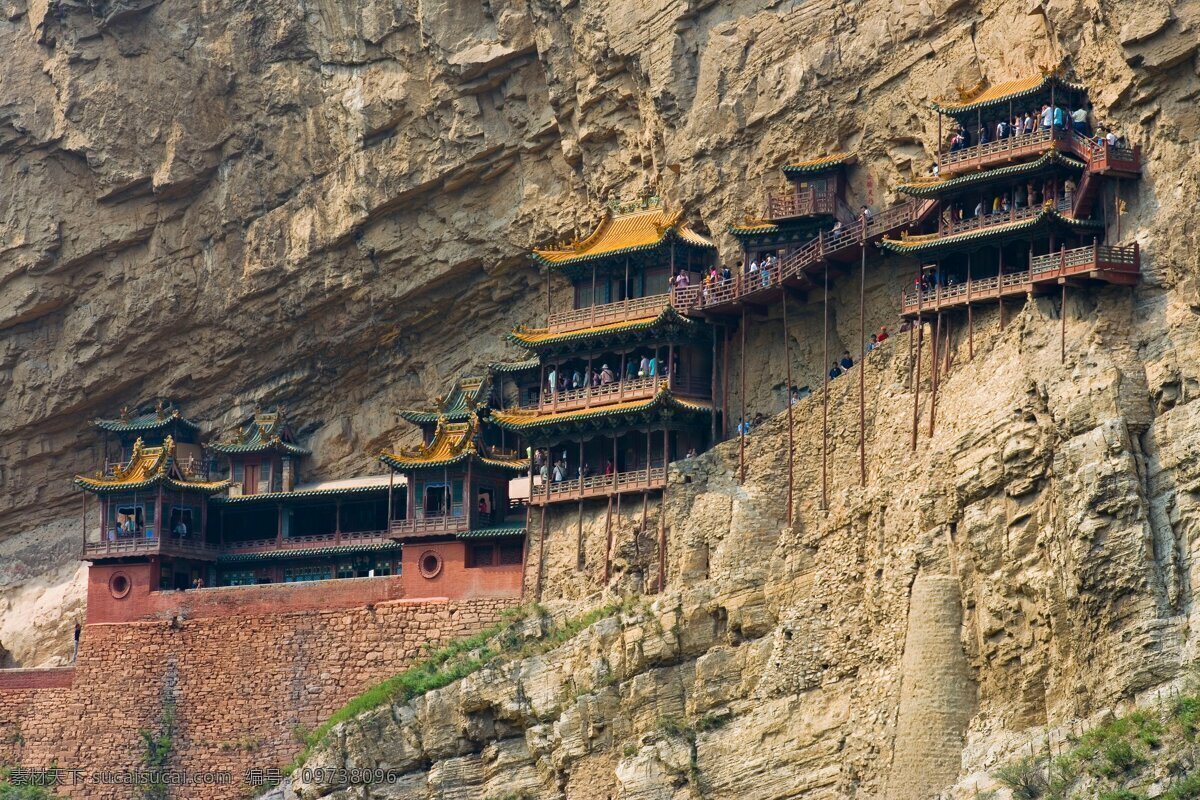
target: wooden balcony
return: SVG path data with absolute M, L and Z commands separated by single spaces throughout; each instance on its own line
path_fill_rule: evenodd
M 565 333 L 592 327 L 655 317 L 663 311 L 670 302 L 671 294 L 665 293 L 592 306 L 568 311 L 552 313 L 548 320 L 548 332 L 553 333 Z
M 666 486 L 666 470 L 660 465 L 638 470 L 619 472 L 609 475 L 596 475 L 557 482 L 542 483 L 534 486 L 530 503 L 535 506 L 543 506 L 549 503 L 562 502 L 599 497 L 607 497 L 614 494 L 659 490 Z
M 1043 285 L 1056 285 L 1071 278 L 1080 278 L 1121 285 L 1136 284 L 1140 270 L 1140 250 L 1137 243 L 1127 246 L 1092 245 L 1034 257 L 1028 270 L 983 278 L 919 293 L 915 290 L 905 291 L 902 296 L 901 316 L 912 318 L 921 313 L 929 313 L 973 303 L 993 301 L 1006 296 L 1025 295 Z
M 955 177 L 966 173 L 1004 167 L 1016 162 L 1038 157 L 1055 148 L 1072 153 L 1087 163 L 1090 170 L 1100 173 L 1134 177 L 1141 174 L 1141 146 L 1123 147 L 1099 143 L 1074 131 L 1054 131 L 1047 129 L 1040 129 L 1029 135 L 1018 135 L 941 154 L 938 159 L 940 173 L 943 178 Z
M 834 216 L 836 211 L 836 196 L 827 191 L 810 189 L 796 190 L 778 194 L 773 193 L 768 195 L 766 219 L 775 222 L 804 217 L 823 215 Z
M 410 539 L 449 535 L 465 532 L 471 528 L 471 520 L 469 515 L 459 513 L 460 515 L 428 517 L 412 519 L 392 520 L 390 524 L 389 535 L 392 539 L 399 538 Z
M 1055 202 L 1020 208 L 1010 208 L 1008 212 L 990 213 L 986 211 L 980 215 L 949 224 L 941 223 L 938 237 L 945 237 L 1002 226 L 1032 218 L 1043 212 L 1051 209 L 1066 214 L 1072 213 L 1072 203 L 1064 196 Z
M 218 547 L 190 537 L 150 537 L 143 535 L 118 537 L 103 541 L 85 543 L 83 556 L 85 560 L 141 556 L 166 555 L 204 560 L 215 560 L 220 551 Z
M 554 392 L 543 390 L 540 402 L 522 404 L 521 408 L 534 408 L 543 413 L 557 413 L 638 400 L 649 400 L 664 386 L 681 395 L 708 399 L 711 392 L 711 379 L 703 376 L 650 376 L 626 379 L 595 387 L 585 387 Z

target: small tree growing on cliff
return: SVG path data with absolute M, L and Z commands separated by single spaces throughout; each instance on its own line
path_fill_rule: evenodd
M 138 733 L 144 746 L 143 764 L 150 781 L 141 786 L 139 796 L 145 800 L 169 800 L 169 785 L 162 780 L 173 748 L 173 743 L 175 720 L 175 707 L 173 702 L 169 702 L 164 705 L 160 718 L 160 727 L 157 733 L 146 728 L 139 729 Z

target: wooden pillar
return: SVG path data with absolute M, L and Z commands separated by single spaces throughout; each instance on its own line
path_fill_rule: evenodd
M 718 439 L 718 418 L 715 410 L 718 396 L 717 379 L 718 339 L 714 328 L 711 332 L 712 338 L 712 355 L 710 363 L 710 404 L 714 409 L 710 421 L 710 437 L 709 446 L 715 446 Z
M 665 522 L 668 491 L 666 479 L 667 466 L 669 459 L 669 431 L 663 428 L 663 460 L 664 484 L 660 508 L 660 520 L 658 554 L 659 565 L 658 570 L 657 590 L 660 594 L 665 589 L 666 551 L 666 526 Z
M 860 336 L 859 387 L 859 419 L 860 485 L 866 487 L 867 475 L 865 455 L 865 321 L 865 263 L 866 243 L 864 226 L 864 237 L 861 250 L 860 271 Z
M 406 518 L 412 520 L 417 519 L 416 508 L 415 481 L 414 479 L 415 473 L 411 472 L 406 474 L 406 492 L 408 501 L 406 509 Z
M 787 524 L 791 525 L 793 520 L 794 486 L 794 434 L 792 380 L 790 350 L 788 318 L 788 299 L 786 286 L 782 291 L 784 351 L 786 368 L 785 401 L 787 405 L 787 448 L 788 479 L 786 511 Z
M 387 513 L 386 517 L 387 523 L 387 529 L 390 530 L 392 521 L 394 518 L 394 504 L 393 502 L 395 470 L 389 466 L 389 479 L 387 501 Z
M 828 263 L 824 263 L 823 330 L 823 357 L 822 364 L 823 384 L 822 433 L 822 497 L 821 510 L 828 511 L 828 414 L 830 361 L 828 357 L 829 335 L 828 327 L 829 321 L 828 297 L 829 289 Z
M 340 511 L 342 502 L 340 498 L 335 501 L 335 544 L 341 544 Z
M 999 244 L 998 249 L 997 290 L 997 294 L 999 309 L 999 330 L 1003 332 L 1005 325 L 1003 297 L 1004 293 L 1003 280 L 1003 244 Z
M 81 523 L 82 531 L 82 541 L 84 549 L 86 552 L 87 538 L 87 492 L 82 492 L 82 499 Z M 103 517 L 102 515 L 101 528 L 101 541 L 104 541 L 105 538 L 103 530 Z
M 913 426 L 912 430 L 911 449 L 915 452 L 917 445 L 917 441 L 919 421 L 919 402 L 923 344 L 923 332 L 924 324 L 918 309 L 918 316 L 916 322 L 917 330 L 915 383 L 913 383 L 914 393 Z
M 973 313 L 971 301 L 972 284 L 971 265 L 971 254 L 967 253 L 967 276 L 966 295 L 968 322 L 968 334 L 969 360 L 973 360 Z
M 539 549 L 535 589 L 535 593 L 536 599 L 540 600 L 542 596 L 542 592 L 545 542 L 547 537 L 547 521 L 548 495 L 547 493 L 546 502 L 542 505 L 539 544 Z
M 155 508 L 155 524 L 158 530 L 158 536 L 160 543 L 165 536 L 170 534 L 170 531 L 165 530 L 165 527 L 162 514 L 163 498 L 162 484 L 159 484 L 156 491 Z
M 218 511 L 218 543 L 220 548 L 224 549 L 224 510 L 223 508 Z
M 728 394 L 729 352 L 731 341 L 728 325 L 723 322 L 722 327 L 723 332 L 721 381 L 722 385 L 721 406 L 721 423 L 722 441 L 728 439 Z
M 1061 325 L 1060 342 L 1060 363 L 1065 364 L 1066 315 L 1067 284 L 1064 279 L 1060 278 L 1062 291 L 1060 321 Z
M 605 536 L 606 542 L 604 572 L 603 582 L 606 586 L 610 578 L 611 572 L 612 550 L 612 524 L 613 496 L 611 493 L 608 498 L 605 527 Z
M 592 271 L 591 294 L 590 302 L 591 310 L 591 325 L 595 326 L 596 306 L 596 268 L 593 263 Z
M 746 399 L 745 395 L 746 389 L 745 375 L 746 367 L 746 320 L 745 305 L 741 307 L 740 348 L 740 403 L 741 409 L 739 429 L 739 483 L 745 483 L 745 461 Z
M 940 340 L 942 313 L 939 309 L 937 314 L 933 337 L 931 343 L 931 382 L 929 436 L 932 437 L 934 431 L 936 404 L 939 377 L 938 371 L 939 344 Z
M 583 512 L 584 502 L 581 496 L 578 500 L 577 533 L 577 548 L 576 571 L 583 571 L 585 564 L 583 533 Z M 582 477 L 580 477 L 580 483 L 582 487 Z
M 283 539 L 283 507 L 282 503 L 277 503 L 277 532 L 276 543 L 277 547 L 281 547 Z

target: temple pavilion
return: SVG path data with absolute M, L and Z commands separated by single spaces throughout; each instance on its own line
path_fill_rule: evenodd
M 567 247 L 534 250 L 532 259 L 571 282 L 573 309 L 550 313 L 546 328 L 518 328 L 508 338 L 531 354 L 531 359 L 513 367 L 503 378 L 514 388 L 504 409 L 493 412 L 490 419 L 500 429 L 522 437 L 544 460 L 530 495 L 534 505 L 663 488 L 667 462 L 707 448 L 715 437 L 716 421 L 713 405 L 714 343 L 712 327 L 679 311 L 668 278 L 686 272 L 697 287 L 702 271 L 714 265 L 715 245 L 684 222 L 680 211 L 667 211 L 660 199 L 644 191 L 635 203 L 613 206 L 589 237 Z
M 857 154 L 837 152 L 785 165 L 783 170 L 788 186 L 782 191 L 769 193 L 762 216 L 748 216 L 742 224 L 730 226 L 727 230 L 741 242 L 745 265 L 753 261 L 761 262 L 768 254 L 782 259 L 814 239 L 822 231 L 828 231 L 840 220 L 846 223 L 854 221 L 856 214 L 846 203 L 847 168 L 856 162 Z
M 198 425 L 183 417 L 173 405 L 159 404 L 154 410 L 96 422 L 97 427 L 121 440 L 121 456 L 94 476 L 77 476 L 75 484 L 101 498 L 101 525 L 97 537 L 86 540 L 83 556 L 94 564 L 121 565 L 124 578 L 149 590 L 187 589 L 196 585 L 213 586 L 290 582 L 397 574 L 400 563 L 400 545 L 387 534 L 390 475 L 306 484 L 300 481 L 302 459 L 310 452 L 297 442 L 282 410 L 257 410 L 227 439 L 201 447 Z M 398 509 L 403 509 L 404 495 L 393 498 Z M 177 443 L 175 433 L 188 439 Z
M 432 434 L 418 447 L 382 453 L 379 460 L 405 479 L 406 513 L 389 520 L 389 535 L 404 546 L 405 583 L 422 581 L 424 593 L 443 593 L 461 597 L 507 589 L 519 592 L 525 547 L 526 504 L 519 490 L 528 486 L 530 461 L 515 450 L 506 450 L 488 443 L 487 409 L 467 395 L 461 408 L 453 400 L 464 384 L 479 389 L 473 379 L 464 379 L 445 400 L 440 400 Z M 408 413 L 403 416 L 422 425 L 425 418 Z
M 1003 297 L 1074 284 L 1104 283 L 1128 285 L 1136 282 L 1141 263 L 1137 245 L 1120 242 L 1119 180 L 1140 175 L 1140 149 L 1095 134 L 1087 120 L 1089 106 L 1085 88 L 1065 81 L 1056 73 L 1048 73 L 967 93 L 956 102 L 937 104 L 940 132 L 948 126 L 957 132 L 954 146 L 938 152 L 938 175 L 898 187 L 902 193 L 936 203 L 935 217 L 918 232 L 881 240 L 882 249 L 914 259 L 912 288 L 904 294 L 902 315 L 908 317 L 978 302 L 1002 302 Z M 1033 120 L 1032 130 L 1025 130 L 1025 116 Z M 973 139 L 963 135 L 972 129 L 978 132 Z

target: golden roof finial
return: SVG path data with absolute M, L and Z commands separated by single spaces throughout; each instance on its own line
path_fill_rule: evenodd
M 128 422 L 130 418 L 128 405 L 126 405 L 121 408 L 120 415 L 120 419 L 124 422 Z
M 164 405 L 163 401 L 159 399 L 156 404 L 155 408 L 156 418 L 160 421 L 164 419 L 165 415 Z

